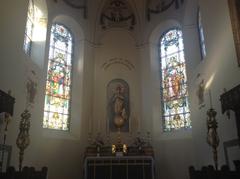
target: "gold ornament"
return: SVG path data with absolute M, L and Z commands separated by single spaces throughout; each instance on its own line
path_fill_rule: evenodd
M 28 146 L 30 143 L 29 131 L 30 127 L 30 119 L 31 115 L 28 110 L 24 110 L 24 111 L 21 115 L 21 119 L 19 128 L 20 130 L 20 131 L 17 138 L 16 142 L 17 146 L 18 147 L 20 151 L 19 152 L 19 170 L 20 172 L 22 168 L 22 164 L 24 156 L 24 151 Z

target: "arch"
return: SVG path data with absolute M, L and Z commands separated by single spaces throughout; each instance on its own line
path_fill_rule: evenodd
M 63 24 L 70 29 L 76 42 L 84 39 L 84 32 L 80 24 L 71 17 L 66 15 L 58 15 L 52 19 L 52 23 L 59 23 Z
M 158 109 L 156 113 L 156 110 L 152 111 L 153 121 L 153 128 L 157 135 L 161 135 L 161 139 L 166 139 L 173 138 L 177 137 L 171 133 L 166 133 L 166 132 L 162 135 L 164 131 L 162 127 L 160 127 L 164 125 L 164 121 L 159 119 L 162 119 L 162 110 L 161 110 L 163 105 L 161 102 L 161 89 L 160 84 L 161 78 L 160 74 L 161 68 L 159 61 L 159 48 L 160 46 L 159 41 L 163 33 L 164 34 L 168 30 L 172 28 L 175 28 L 182 29 L 182 24 L 178 21 L 175 19 L 171 19 L 164 21 L 157 25 L 153 30 L 149 36 L 148 41 L 149 41 L 150 65 L 149 63 L 150 71 L 150 76 L 152 83 L 151 82 L 153 92 L 152 101 L 153 108 Z M 189 136 L 191 132 L 190 130 L 189 130 L 185 132 L 185 130 L 178 130 L 179 137 L 180 136 L 184 138 Z
M 24 39 L 23 50 L 31 60 L 35 62 L 39 67 L 43 68 L 44 60 L 45 46 L 47 27 L 47 20 L 48 12 L 47 7 L 46 0 L 41 1 L 33 0 L 29 0 L 28 6 L 28 10 L 26 19 L 26 23 Z
M 73 45 L 74 39 L 71 32 L 67 27 L 62 24 L 58 23 L 53 23 L 51 29 L 51 33 L 50 37 L 48 67 L 46 85 L 45 96 L 44 115 L 43 124 L 43 128 L 62 130 L 67 131 L 69 130 L 70 116 L 72 83 L 72 79 Z
M 82 27 L 76 20 L 69 16 L 60 14 L 54 17 L 53 18 L 49 24 L 48 37 L 47 36 L 48 42 L 47 42 L 49 45 L 51 23 L 52 24 L 55 23 L 63 24 L 71 31 L 74 41 L 73 49 L 74 53 L 73 62 L 73 70 L 77 72 L 75 73 L 81 74 L 83 71 L 84 50 L 84 46 L 85 42 L 84 43 L 85 37 L 84 31 Z M 49 49 L 47 49 L 46 58 L 46 62 L 48 59 L 48 55 Z M 45 69 L 47 68 L 45 65 Z M 80 79 L 82 79 L 81 77 Z
M 109 131 L 113 132 L 117 132 L 118 131 L 118 127 L 119 125 L 119 129 L 123 132 L 129 132 L 129 118 L 130 114 L 129 103 L 129 86 L 127 82 L 125 80 L 121 79 L 112 79 L 107 85 L 107 100 L 108 104 L 107 107 L 108 115 Z
M 82 28 L 78 22 L 76 20 L 69 16 L 61 14 L 52 17 L 49 21 L 48 27 L 47 44 L 50 44 L 50 38 L 51 34 L 50 32 L 52 24 L 60 24 L 67 28 L 71 33 L 74 40 L 73 41 L 73 51 L 74 55 L 72 57 L 72 82 L 71 91 L 72 89 L 71 96 L 71 103 L 75 105 L 71 105 L 70 112 L 71 118 L 69 128 L 69 132 L 67 133 L 61 133 L 51 132 L 51 130 L 44 130 L 44 135 L 51 137 L 56 137 L 57 139 L 60 135 L 60 137 L 74 139 L 72 138 L 80 137 L 81 129 L 80 131 L 81 126 L 82 110 L 82 101 L 81 101 L 83 93 L 83 83 L 84 49 L 84 38 L 85 40 L 84 32 Z M 50 51 L 49 45 L 47 45 L 45 57 L 45 64 L 44 68 L 45 73 L 43 74 L 47 74 L 48 65 L 49 49 Z
M 176 27 L 181 28 L 180 22 L 179 22 L 174 19 L 170 19 L 166 21 L 164 21 L 156 26 L 150 35 L 149 38 L 150 50 L 149 48 L 150 56 L 150 66 L 151 76 L 153 76 L 154 88 L 159 88 L 159 81 L 160 79 L 155 77 L 159 77 L 159 40 L 162 34 L 172 27 Z
M 162 105 L 161 106 L 162 110 L 163 126 L 163 131 L 166 132 L 172 131 L 180 129 L 187 129 L 191 128 L 190 112 L 188 95 L 187 82 L 186 67 L 184 51 L 184 46 L 182 34 L 182 30 L 180 28 L 172 27 L 162 34 L 159 40 L 159 51 L 160 73 L 160 80 L 161 78 L 160 85 L 161 87 L 160 92 Z
M 173 27 L 177 27 L 181 28 L 180 22 L 176 21 L 178 20 L 172 19 L 168 19 L 170 20 L 164 21 L 156 26 L 151 33 L 149 37 L 149 43 L 152 44 L 158 45 L 159 43 L 159 39 L 164 32 L 169 29 Z

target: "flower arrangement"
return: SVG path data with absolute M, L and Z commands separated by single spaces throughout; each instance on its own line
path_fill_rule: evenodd
M 95 139 L 92 144 L 93 145 L 97 147 L 98 149 L 98 147 L 102 147 L 104 144 L 104 142 L 100 134 L 97 134 L 96 138 Z
M 133 144 L 137 147 L 139 151 L 142 151 L 143 146 L 147 143 L 140 137 L 136 137 Z

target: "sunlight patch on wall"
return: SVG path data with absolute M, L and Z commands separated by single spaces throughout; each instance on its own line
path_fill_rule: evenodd
M 35 12 L 34 29 L 33 36 L 32 40 L 36 42 L 36 41 L 40 42 L 41 41 L 45 41 L 46 37 L 47 27 L 47 18 L 45 18 L 42 12 L 39 8 L 35 7 Z
M 213 73 L 208 80 L 206 84 L 205 89 L 209 89 L 214 79 L 215 75 L 215 73 Z

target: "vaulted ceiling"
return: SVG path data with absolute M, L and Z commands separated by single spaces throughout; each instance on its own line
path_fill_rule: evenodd
M 135 5 L 138 6 L 138 5 L 143 3 L 145 7 L 148 20 L 150 20 L 152 14 L 157 14 L 163 12 L 167 10 L 171 7 L 174 6 L 177 10 L 184 2 L 184 0 L 101 0 L 106 2 L 104 3 L 109 3 L 116 8 L 117 8 L 124 4 L 131 4 L 131 2 L 135 1 Z M 72 7 L 73 8 L 78 9 L 82 9 L 87 12 L 88 4 L 91 0 L 63 0 L 67 5 Z M 59 0 L 53 0 L 56 2 Z M 94 3 L 98 2 L 95 0 L 94 0 L 95 1 Z M 84 14 L 86 14 L 85 12 Z

